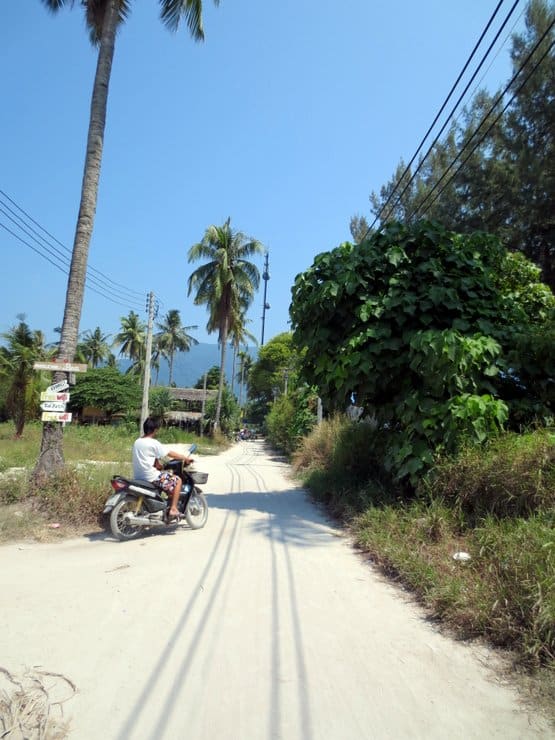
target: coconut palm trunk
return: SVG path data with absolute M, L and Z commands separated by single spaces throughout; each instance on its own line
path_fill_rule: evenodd
M 214 425 L 214 431 L 219 430 L 222 405 L 222 401 L 225 379 L 225 364 L 227 344 L 228 324 L 227 316 L 223 323 L 222 332 L 220 341 L 221 347 L 219 384 L 215 416 Z
M 173 377 L 173 369 L 174 353 L 172 350 L 169 355 L 169 371 L 168 386 L 172 387 Z
M 96 208 L 103 147 L 109 84 L 114 53 L 118 14 L 118 0 L 108 0 L 104 17 L 92 96 L 85 162 L 79 211 L 74 241 L 58 355 L 60 359 L 72 361 L 76 351 L 84 294 L 88 254 Z M 63 436 L 62 425 L 57 423 L 44 423 L 40 453 L 34 473 L 35 478 L 48 476 L 64 465 L 62 442 Z M 65 373 L 56 373 L 54 378 L 56 382 L 65 378 Z

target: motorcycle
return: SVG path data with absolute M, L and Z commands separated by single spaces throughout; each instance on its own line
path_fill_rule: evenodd
M 170 496 L 155 485 L 146 481 L 129 479 L 116 475 L 111 478 L 111 485 L 114 491 L 104 503 L 103 518 L 108 521 L 112 533 L 118 540 L 129 540 L 138 536 L 142 531 L 154 528 L 166 527 L 173 523 L 169 518 Z M 191 529 L 199 529 L 205 525 L 208 515 L 208 506 L 205 496 L 198 486 L 207 482 L 208 474 L 188 469 L 182 460 L 170 460 L 162 468 L 180 477 L 182 481 L 182 487 L 177 505 L 179 511 Z M 197 447 L 192 444 L 189 454 L 193 454 Z

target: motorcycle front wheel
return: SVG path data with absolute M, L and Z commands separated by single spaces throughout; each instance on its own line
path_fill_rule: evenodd
M 113 535 L 121 541 L 135 539 L 141 532 L 142 527 L 135 525 L 129 523 L 126 518 L 126 514 L 131 513 L 136 514 L 140 514 L 137 510 L 137 499 L 133 497 L 128 496 L 117 504 L 112 510 L 110 514 L 110 527 Z
M 192 529 L 198 529 L 203 527 L 207 521 L 208 513 L 208 506 L 204 494 L 196 488 L 192 493 L 185 512 L 185 520 Z

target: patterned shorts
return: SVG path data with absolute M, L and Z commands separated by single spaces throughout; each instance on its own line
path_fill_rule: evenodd
M 161 472 L 158 478 L 155 482 L 161 490 L 167 493 L 173 493 L 178 481 L 178 477 L 168 472 Z

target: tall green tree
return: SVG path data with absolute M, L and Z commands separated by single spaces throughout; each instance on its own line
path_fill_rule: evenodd
M 249 397 L 257 407 L 262 408 L 267 411 L 276 397 L 285 393 L 286 385 L 290 391 L 296 386 L 298 373 L 299 355 L 297 348 L 293 341 L 293 336 L 291 332 L 284 332 L 275 336 L 263 346 L 259 350 L 257 359 L 253 363 L 248 376 Z
M 253 364 L 253 360 L 247 349 L 238 351 L 239 369 L 236 378 L 239 384 L 239 397 L 238 402 L 241 409 L 243 406 L 243 394 L 246 386 L 248 396 L 248 383 L 249 373 Z
M 80 4 L 85 12 L 85 19 L 92 43 L 98 47 L 98 59 L 92 95 L 80 204 L 75 233 L 59 349 L 59 358 L 73 360 L 76 351 L 84 293 L 88 254 L 95 216 L 103 147 L 108 94 L 117 28 L 125 21 L 130 12 L 131 0 L 81 0 Z M 176 31 L 182 19 L 186 22 L 192 36 L 197 42 L 204 39 L 202 20 L 202 0 L 159 0 L 161 20 L 169 30 Z M 63 466 L 63 444 L 62 427 L 58 424 L 44 424 L 40 453 L 35 472 L 36 477 L 46 475 Z M 51 12 L 57 12 L 65 6 L 73 7 L 75 0 L 41 0 Z M 64 376 L 59 375 L 55 378 L 59 380 Z
M 521 251 L 542 268 L 542 280 L 555 289 L 555 221 L 553 205 L 555 198 L 555 55 L 553 20 L 555 16 L 555 2 L 544 0 L 529 0 L 524 31 L 513 36 L 511 52 L 512 76 L 519 73 L 504 97 L 501 90 L 491 94 L 484 90 L 478 92 L 443 138 L 437 141 L 418 166 L 418 171 L 404 173 L 405 168 L 402 161 L 390 181 L 370 197 L 371 207 L 381 224 L 393 219 L 413 224 L 423 217 L 439 221 L 451 230 L 469 234 L 479 230 L 497 234 L 509 249 Z M 351 228 L 355 241 L 359 241 L 357 217 L 352 217 Z
M 183 326 L 179 310 L 175 309 L 170 309 L 162 322 L 157 324 L 159 330 L 155 337 L 156 347 L 160 352 L 168 361 L 169 369 L 168 386 L 171 386 L 173 381 L 173 365 L 175 353 L 178 351 L 184 352 L 190 350 L 191 346 L 198 344 L 198 340 L 187 332 L 199 328 L 195 325 L 191 326 Z
M 34 401 L 35 409 L 38 409 L 38 394 L 36 398 L 29 398 L 33 388 L 34 373 L 33 363 L 45 356 L 44 337 L 41 331 L 32 331 L 22 315 L 18 315 L 19 323 L 1 336 L 7 343 L 0 353 L 0 373 L 8 380 L 8 388 L 6 404 L 15 426 L 15 433 L 17 438 L 22 436 L 26 419 L 29 411 Z
M 114 340 L 114 346 L 120 346 L 119 355 L 131 360 L 131 365 L 127 371 L 133 374 L 140 374 L 143 368 L 144 362 L 146 342 L 146 325 L 134 311 L 130 311 L 127 317 L 120 317 L 121 328 Z
M 249 342 L 256 346 L 258 343 L 256 337 L 246 329 L 246 325 L 250 320 L 243 315 L 238 318 L 236 325 L 232 326 L 229 333 L 230 345 L 233 351 L 231 390 L 232 394 L 234 391 L 234 386 L 236 378 L 236 363 L 240 347 L 244 346 L 246 351 Z M 241 394 L 242 388 L 239 389 Z M 241 402 L 239 398 L 239 406 Z
M 109 335 L 104 335 L 99 326 L 93 331 L 89 330 L 84 334 L 80 344 L 82 353 L 86 362 L 90 364 L 92 368 L 96 368 L 100 364 L 108 361 L 110 356 Z
M 188 293 L 195 292 L 194 303 L 198 305 L 205 305 L 209 313 L 207 328 L 209 333 L 218 332 L 218 340 L 221 352 L 219 389 L 214 420 L 214 430 L 219 428 L 225 377 L 225 357 L 230 328 L 236 326 L 251 304 L 260 281 L 259 269 L 248 259 L 253 256 L 264 253 L 264 247 L 259 241 L 246 237 L 242 232 L 231 229 L 229 217 L 222 226 L 211 225 L 207 229 L 201 242 L 195 244 L 189 249 L 188 256 L 189 263 L 205 259 L 205 263 L 197 268 L 190 276 L 188 282 Z
M 220 369 L 218 365 L 214 365 L 204 374 L 199 378 L 193 388 L 200 389 L 204 389 L 205 377 L 206 375 L 206 388 L 210 390 L 216 390 L 219 386 L 220 373 Z
M 516 92 L 515 101 L 506 113 L 504 130 L 505 140 L 505 160 L 512 176 L 512 183 L 517 182 L 519 186 L 513 198 L 514 208 L 509 244 L 511 248 L 521 250 L 541 267 L 543 281 L 555 289 L 555 49 L 555 29 L 552 24 L 555 18 L 555 3 L 544 0 L 532 0 L 527 7 L 525 32 L 514 36 L 511 57 L 514 70 L 521 65 L 532 48 L 551 25 L 549 31 L 532 58 L 532 63 L 536 63 L 545 52 L 547 55 L 531 76 L 524 87 Z

